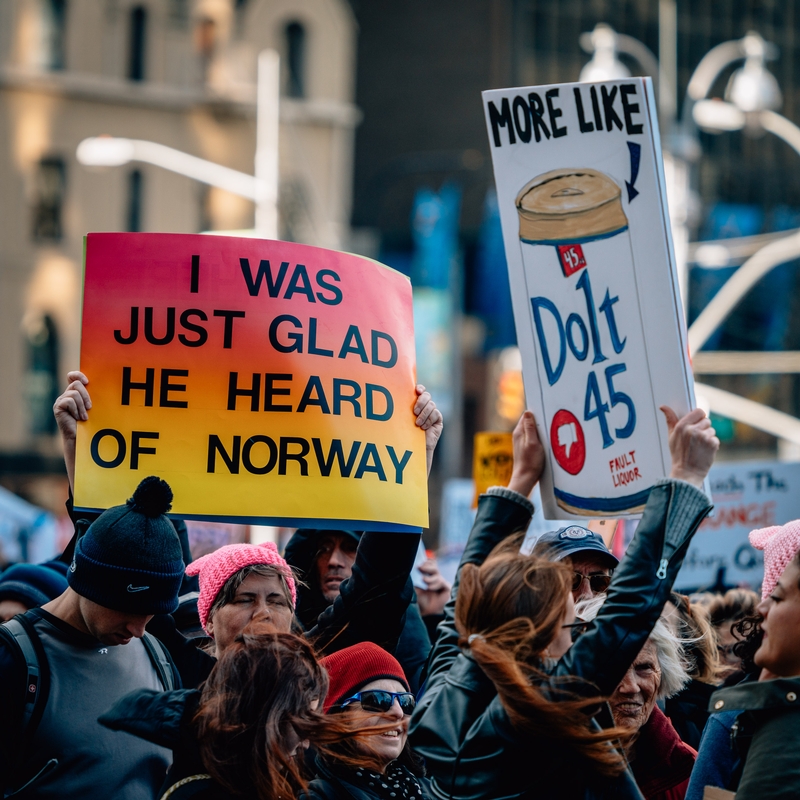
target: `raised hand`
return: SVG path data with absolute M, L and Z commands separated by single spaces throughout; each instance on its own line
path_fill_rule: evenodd
M 56 400 L 53 407 L 54 414 L 62 439 L 65 464 L 71 489 L 74 491 L 74 478 L 76 450 L 77 421 L 88 421 L 88 412 L 92 406 L 92 402 L 86 387 L 90 381 L 81 371 L 70 371 L 67 376 L 68 385 L 66 389 Z
M 88 421 L 88 411 L 93 407 L 86 386 L 90 380 L 80 371 L 72 371 L 67 374 L 68 385 L 66 389 L 56 400 L 53 407 L 53 412 L 63 439 L 75 439 L 77 430 L 77 421 Z
M 698 487 L 702 487 L 703 482 L 708 473 L 720 444 L 710 421 L 703 410 L 698 408 L 694 409 L 681 418 L 668 406 L 663 406 L 659 409 L 664 413 L 669 431 L 669 446 L 672 459 L 672 466 L 670 477 L 687 481 Z
M 545 450 L 539 439 L 535 418 L 532 412 L 528 410 L 523 413 L 512 434 L 514 464 L 508 488 L 528 497 L 544 471 L 545 461 Z
M 419 384 L 414 388 L 418 396 L 413 409 L 416 419 L 416 425 L 425 431 L 426 443 L 426 455 L 427 471 L 429 476 L 431 470 L 433 455 L 443 429 L 443 417 L 429 393 L 423 385 Z
M 416 590 L 421 616 L 441 614 L 450 596 L 451 587 L 441 574 L 435 559 L 428 559 L 419 566 L 419 571 L 427 588 L 423 589 L 417 588 Z

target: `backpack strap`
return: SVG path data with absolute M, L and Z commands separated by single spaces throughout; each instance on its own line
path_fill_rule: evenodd
M 49 665 L 42 645 L 28 614 L 20 614 L 0 626 L 0 637 L 10 644 L 12 652 L 18 660 L 25 664 L 25 695 L 21 730 L 20 751 L 30 741 L 41 719 L 45 709 L 50 686 L 50 678 Z
M 162 685 L 165 691 L 169 691 L 175 688 L 175 675 L 172 662 L 163 644 L 154 636 L 145 631 L 142 641 L 150 659 L 159 676 Z

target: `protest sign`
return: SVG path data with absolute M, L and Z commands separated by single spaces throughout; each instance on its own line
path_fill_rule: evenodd
M 479 432 L 474 435 L 473 458 L 473 479 L 475 486 L 472 507 L 477 509 L 478 497 L 493 486 L 507 486 L 511 478 L 513 467 L 513 447 L 512 434 L 507 432 Z
M 217 236 L 157 234 L 90 234 L 86 239 L 81 367 L 89 378 L 93 409 L 78 433 L 75 507 L 101 509 L 125 501 L 142 478 L 153 473 L 169 481 L 174 493 L 173 514 L 186 517 L 293 526 L 364 527 L 374 530 L 418 530 L 427 524 L 427 487 L 424 433 L 413 422 L 415 367 L 411 284 L 405 276 L 369 259 L 293 243 Z
M 800 517 L 800 463 L 760 462 L 717 463 L 711 469 L 709 477 L 714 507 L 713 514 L 704 521 L 693 539 L 675 583 L 677 590 L 691 590 L 712 586 L 717 582 L 719 569 L 724 569 L 723 582 L 728 585 L 745 584 L 757 589 L 763 578 L 763 552 L 755 549 L 749 543 L 748 535 L 752 530 L 786 523 Z
M 670 471 L 666 425 L 658 407 L 669 404 L 680 416 L 694 406 L 693 387 L 667 213 L 663 168 L 651 80 L 630 79 L 597 84 L 564 84 L 483 92 L 527 403 L 536 416 L 540 438 L 550 450 L 541 491 L 546 518 L 632 516 L 642 511 L 652 485 Z

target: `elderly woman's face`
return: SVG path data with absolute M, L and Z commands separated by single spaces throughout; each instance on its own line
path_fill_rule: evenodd
M 636 732 L 648 721 L 654 707 L 661 680 L 661 672 L 657 657 L 657 649 L 649 640 L 642 649 L 611 697 L 610 703 L 616 725 Z

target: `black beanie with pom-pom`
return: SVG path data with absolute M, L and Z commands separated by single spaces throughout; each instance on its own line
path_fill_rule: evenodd
M 184 571 L 180 540 L 171 522 L 165 515 L 170 509 L 173 496 L 168 483 L 151 475 L 142 481 L 126 504 L 110 508 L 100 515 L 76 544 L 74 557 L 68 572 L 68 583 L 75 592 L 104 607 L 121 612 L 146 615 L 174 612 L 178 605 L 178 595 Z

